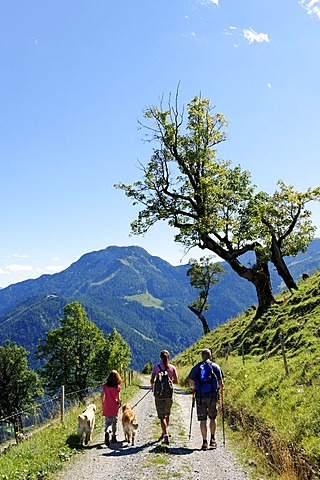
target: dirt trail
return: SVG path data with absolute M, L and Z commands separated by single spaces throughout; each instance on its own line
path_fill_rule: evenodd
M 146 394 L 149 387 L 144 386 L 131 402 L 134 406 L 145 394 L 146 396 L 134 407 L 139 423 L 135 446 L 129 446 L 125 443 L 120 420 L 117 435 L 119 442 L 108 447 L 104 446 L 104 434 L 96 435 L 94 441 L 83 455 L 68 465 L 64 471 L 54 478 L 61 480 L 121 480 L 143 478 L 144 480 L 165 479 L 203 480 L 205 478 L 212 480 L 251 480 L 250 476 L 238 465 L 232 452 L 224 446 L 221 432 L 217 431 L 217 442 L 218 446 L 216 450 L 201 451 L 201 439 L 199 425 L 194 411 L 191 437 L 189 441 L 189 435 L 191 404 L 191 396 L 186 394 L 182 389 L 176 388 L 174 396 L 174 405 L 172 410 L 170 430 L 170 447 L 163 447 L 159 441 L 160 427 L 157 417 L 152 393 Z

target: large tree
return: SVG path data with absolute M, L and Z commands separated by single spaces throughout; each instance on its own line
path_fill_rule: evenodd
M 211 251 L 227 262 L 236 273 L 255 285 L 258 301 L 257 317 L 263 314 L 274 301 L 268 266 L 268 257 L 263 247 L 257 240 L 257 225 L 252 221 L 252 200 L 254 196 L 254 187 L 251 182 L 250 174 L 239 167 L 231 167 L 231 163 L 217 159 L 216 146 L 226 139 L 225 127 L 227 123 L 223 115 L 219 113 L 213 114 L 209 100 L 194 97 L 187 107 L 187 120 L 185 125 L 183 115 L 178 112 L 177 99 L 174 104 L 170 101 L 167 109 L 152 107 L 146 111 L 145 117 L 153 122 L 152 127 L 146 127 L 152 139 L 158 143 L 147 166 L 142 166 L 143 179 L 131 185 L 121 183 L 116 186 L 123 189 L 128 197 L 133 199 L 133 203 L 145 207 L 138 213 L 138 217 L 131 225 L 133 234 L 143 234 L 159 220 L 164 220 L 179 230 L 174 239 L 188 247 L 197 246 Z M 240 257 L 248 251 L 254 251 L 256 261 L 253 266 L 248 266 L 241 262 Z
M 158 143 L 147 166 L 141 165 L 143 179 L 135 182 L 131 185 L 120 183 L 115 186 L 124 190 L 126 195 L 143 208 L 139 211 L 137 219 L 131 223 L 132 233 L 143 234 L 159 220 L 167 221 L 169 225 L 179 229 L 174 241 L 180 242 L 187 247 L 197 246 L 211 251 L 227 262 L 238 275 L 252 283 L 256 289 L 258 304 L 256 317 L 261 316 L 275 301 L 272 290 L 268 265 L 270 259 L 275 265 L 278 272 L 289 286 L 293 286 L 283 257 L 286 253 L 293 254 L 300 234 L 304 232 L 304 238 L 300 245 L 300 249 L 305 248 L 312 236 L 313 228 L 308 219 L 308 211 L 304 208 L 307 202 L 320 197 L 317 190 L 300 195 L 299 199 L 288 194 L 288 190 L 280 197 L 283 208 L 280 216 L 272 218 L 270 213 L 277 195 L 255 194 L 249 172 L 242 171 L 240 166 L 232 167 L 230 162 L 218 160 L 216 147 L 226 139 L 225 127 L 227 123 L 223 115 L 219 113 L 213 114 L 209 100 L 196 97 L 187 105 L 187 122 L 183 113 L 179 114 L 177 96 L 174 103 L 170 100 L 167 108 L 150 107 L 145 114 L 145 118 L 153 122 L 151 126 L 139 124 L 147 129 L 148 140 Z M 255 255 L 255 264 L 248 266 L 242 262 L 242 255 L 250 251 Z M 294 214 L 288 217 L 285 212 L 289 204 L 295 204 L 297 208 Z M 274 225 L 281 225 L 282 229 L 281 233 Z M 305 228 L 299 228 L 305 219 Z M 273 219 L 277 218 L 278 224 L 273 224 Z
M 204 334 L 210 333 L 210 329 L 206 317 L 204 316 L 204 312 L 209 310 L 210 306 L 207 302 L 211 286 L 218 282 L 224 271 L 221 265 L 212 261 L 212 257 L 202 257 L 198 260 L 192 258 L 189 262 L 190 266 L 187 273 L 190 279 L 190 285 L 199 290 L 200 290 L 198 296 L 188 307 L 198 318 L 202 324 Z
M 49 331 L 42 344 L 39 345 L 37 351 L 37 357 L 46 361 L 40 373 L 48 389 L 52 393 L 56 393 L 63 384 L 66 392 L 82 399 L 86 396 L 89 387 L 95 386 L 96 382 L 101 380 L 101 373 L 97 368 L 97 357 L 106 343 L 103 332 L 92 322 L 88 319 L 86 311 L 81 304 L 75 301 L 69 304 L 64 307 L 64 317 L 60 320 L 60 324 L 57 329 Z
M 28 368 L 27 356 L 29 352 L 22 347 L 12 343 L 8 339 L 3 346 L 0 346 L 0 416 L 13 425 L 16 439 L 18 440 L 18 434 L 23 432 L 22 414 L 27 411 L 36 408 L 35 399 L 43 396 L 43 389 L 40 380 L 35 372 Z

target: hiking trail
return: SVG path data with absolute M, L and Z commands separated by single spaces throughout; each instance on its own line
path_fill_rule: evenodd
M 217 441 L 217 449 L 200 450 L 202 442 L 198 420 L 196 418 L 196 409 L 194 409 L 190 441 L 189 436 L 191 405 L 191 395 L 186 393 L 183 389 L 175 388 L 174 401 L 171 413 L 169 430 L 170 436 L 170 443 L 168 447 L 162 446 L 159 440 L 161 431 L 154 404 L 154 398 L 152 392 L 146 395 L 149 387 L 146 383 L 130 402 L 133 406 L 139 402 L 134 409 L 138 419 L 139 426 L 137 433 L 135 446 L 129 446 L 125 443 L 121 422 L 121 412 L 119 412 L 117 435 L 118 442 L 107 447 L 104 444 L 104 433 L 95 433 L 93 441 L 88 446 L 84 448 L 85 452 L 67 465 L 64 470 L 54 477 L 58 480 L 122 480 L 142 478 L 145 480 L 164 479 L 202 480 L 207 477 L 213 480 L 251 480 L 250 475 L 243 467 L 239 466 L 233 453 L 228 449 L 228 445 L 223 446 L 222 432 L 218 429 L 216 437 Z

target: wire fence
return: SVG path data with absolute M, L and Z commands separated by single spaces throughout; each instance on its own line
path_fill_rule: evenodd
M 36 402 L 33 407 L 6 417 L 0 418 L 0 445 L 8 441 L 16 439 L 14 428 L 14 423 L 15 419 L 20 419 L 23 426 L 23 434 L 28 435 L 46 424 L 50 425 L 50 421 L 63 421 L 64 413 L 73 407 L 85 402 L 95 393 L 101 390 L 101 387 L 105 380 L 104 380 L 94 386 L 86 389 L 73 391 L 73 392 L 64 393 L 64 388 L 62 385 L 60 395 L 51 398 L 47 396 L 41 401 Z M 134 375 L 133 370 L 124 371 L 123 380 L 123 384 L 125 388 L 132 384 Z M 80 402 L 79 398 L 84 395 L 84 400 Z

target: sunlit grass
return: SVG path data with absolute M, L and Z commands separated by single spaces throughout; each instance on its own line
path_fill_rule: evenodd
M 303 480 L 311 478 L 320 478 L 320 369 L 320 271 L 308 280 L 299 285 L 299 290 L 290 295 L 286 292 L 278 296 L 278 302 L 261 319 L 254 319 L 254 309 L 250 309 L 206 335 L 193 345 L 173 359 L 173 363 L 177 366 L 181 383 L 187 385 L 187 379 L 191 366 L 201 360 L 200 352 L 204 348 L 211 348 L 216 362 L 220 364 L 225 376 L 225 385 L 224 400 L 227 422 L 234 430 L 226 430 L 230 438 L 241 434 L 251 440 L 243 444 L 250 444 L 250 457 L 254 447 L 258 447 L 257 456 L 268 467 L 273 469 L 274 478 L 285 480 Z M 283 338 L 285 359 L 281 347 L 281 338 Z M 288 375 L 285 370 L 284 359 L 287 363 Z M 268 478 L 272 478 L 268 472 Z

